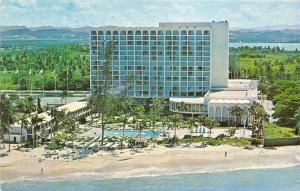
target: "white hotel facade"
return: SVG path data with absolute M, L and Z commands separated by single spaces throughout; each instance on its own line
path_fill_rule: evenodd
M 248 80 L 229 80 L 229 33 L 228 22 L 223 21 L 219 22 L 159 23 L 159 27 L 124 27 L 112 26 L 97 28 L 91 31 L 91 72 L 90 77 L 91 81 L 90 88 L 92 94 L 103 85 L 104 78 L 102 71 L 103 64 L 105 60 L 103 50 L 105 45 L 111 41 L 114 43 L 114 49 L 112 57 L 111 76 L 111 80 L 109 83 L 113 92 L 117 93 L 121 90 L 125 90 L 126 94 L 131 97 L 138 98 L 149 98 L 156 97 L 169 99 L 169 105 L 170 111 L 191 114 L 201 114 L 205 113 L 214 118 L 222 122 L 227 121 L 231 117 L 227 109 L 233 105 L 239 105 L 247 112 L 250 103 L 257 100 L 257 85 L 256 81 Z

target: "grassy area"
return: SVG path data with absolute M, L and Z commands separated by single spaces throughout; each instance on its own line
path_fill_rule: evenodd
M 181 143 L 185 143 L 189 142 L 196 143 L 207 142 L 211 145 L 213 146 L 224 145 L 229 145 L 233 146 L 242 147 L 250 146 L 251 144 L 251 139 L 244 138 L 228 137 L 219 137 L 215 138 L 203 137 L 194 137 L 191 139 L 180 140 Z
M 264 137 L 267 138 L 289 138 L 296 137 L 295 132 L 295 128 L 286 127 L 282 127 L 272 124 L 267 124 L 264 130 Z

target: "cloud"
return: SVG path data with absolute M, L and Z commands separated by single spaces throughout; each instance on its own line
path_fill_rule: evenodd
M 90 25 L 91 26 L 116 25 L 127 26 L 157 26 L 159 22 L 196 21 L 229 20 L 231 27 L 242 27 L 274 25 L 287 24 L 298 24 L 300 19 L 300 1 L 287 1 L 283 2 L 265 1 L 206 1 L 189 0 L 187 1 L 179 0 L 164 0 L 160 1 L 156 0 L 113 0 L 109 1 L 101 0 L 0 0 L 0 25 L 18 25 L 37 26 L 42 25 L 65 26 L 77 27 Z

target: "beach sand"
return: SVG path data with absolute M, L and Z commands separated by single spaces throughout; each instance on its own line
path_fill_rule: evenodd
M 119 178 L 137 176 L 145 176 L 192 173 L 211 172 L 244 169 L 283 167 L 300 164 L 300 146 L 295 146 L 279 147 L 271 149 L 257 148 L 250 150 L 238 147 L 234 147 L 225 145 L 219 146 L 209 146 L 205 148 L 196 148 L 193 146 L 187 147 L 167 148 L 163 146 L 157 146 L 150 151 L 145 151 L 132 155 L 129 149 L 123 150 L 116 156 L 109 152 L 104 152 L 100 151 L 83 159 L 77 160 L 66 160 L 62 159 L 56 160 L 47 160 L 39 161 L 39 157 L 45 152 L 43 148 L 37 148 L 30 152 L 21 152 L 17 150 L 12 150 L 7 156 L 0 158 L 0 181 L 19 180 L 37 178 L 47 179 L 54 178 L 68 178 L 93 176 L 99 178 Z M 40 169 L 43 168 L 43 176 Z M 224 156 L 226 150 L 227 157 Z

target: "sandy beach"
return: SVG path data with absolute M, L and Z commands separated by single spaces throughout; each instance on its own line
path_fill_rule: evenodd
M 21 152 L 17 150 L 12 150 L 9 155 L 1 158 L 0 163 L 0 181 L 8 181 L 38 178 L 46 179 L 53 178 L 68 178 L 93 176 L 99 178 L 118 178 L 136 176 L 147 176 L 173 174 L 211 172 L 244 169 L 263 168 L 282 167 L 296 165 L 300 165 L 300 146 L 296 146 L 280 147 L 271 149 L 257 148 L 250 150 L 242 148 L 223 145 L 224 146 L 209 146 L 205 148 L 197 148 L 193 146 L 187 147 L 167 148 L 163 146 L 157 146 L 151 150 L 145 151 L 132 155 L 129 149 L 122 150 L 118 155 L 114 155 L 110 152 L 104 152 L 100 151 L 86 158 L 78 160 L 67 160 L 63 159 L 53 160 L 44 160 L 40 161 L 39 158 L 45 152 L 43 148 L 37 148 L 30 152 Z M 224 155 L 226 150 L 228 154 L 226 158 Z M 41 173 L 41 168 L 43 168 L 43 176 Z

